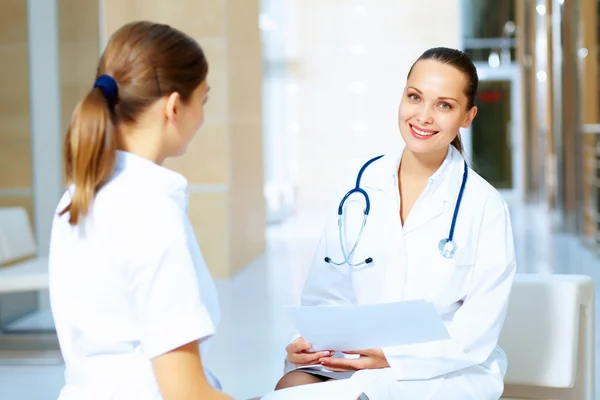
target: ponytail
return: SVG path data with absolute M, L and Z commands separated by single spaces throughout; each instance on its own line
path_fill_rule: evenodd
M 112 105 L 105 95 L 102 87 L 96 85 L 86 97 L 78 104 L 73 113 L 70 126 L 65 139 L 64 161 L 67 178 L 70 184 L 74 184 L 75 188 L 70 204 L 60 212 L 61 216 L 69 211 L 69 223 L 76 226 L 82 217 L 86 215 L 97 192 L 110 177 L 115 165 L 117 145 L 113 116 L 111 112 Z
M 455 147 L 458 151 L 460 154 L 464 156 L 464 148 L 461 140 L 460 133 L 457 133 L 456 137 L 455 137 L 451 143 L 451 145 Z

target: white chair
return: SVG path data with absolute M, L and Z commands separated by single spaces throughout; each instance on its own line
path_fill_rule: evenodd
M 17 207 L 0 208 L 0 294 L 8 293 L 43 290 L 48 288 L 48 259 L 44 257 L 36 257 L 37 247 L 31 229 L 30 223 L 25 209 Z
M 577 275 L 516 274 L 507 317 L 500 339 L 500 345 L 508 355 L 508 368 L 505 380 L 504 399 L 573 400 L 594 400 L 594 286 L 591 277 Z

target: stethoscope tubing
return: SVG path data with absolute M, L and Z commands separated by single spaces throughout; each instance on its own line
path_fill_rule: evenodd
M 346 264 L 353 267 L 356 267 L 372 263 L 373 259 L 370 257 L 356 264 L 352 263 L 351 260 L 360 241 L 369 216 L 371 206 L 370 199 L 367 192 L 360 187 L 362 176 L 367 167 L 372 163 L 385 156 L 381 155 L 368 160 L 361 168 L 357 176 L 355 187 L 346 193 L 341 200 L 337 210 L 338 216 L 338 234 L 343 257 L 343 261 L 339 262 L 334 261 L 329 257 L 325 257 L 324 261 L 338 266 Z M 359 233 L 354 243 L 349 252 L 346 252 L 343 237 L 343 208 L 346 201 L 351 195 L 356 193 L 362 195 L 365 200 L 365 208 L 363 212 L 363 219 Z M 464 160 L 464 170 L 461 185 L 454 210 L 448 237 L 441 240 L 438 245 L 439 250 L 442 255 L 447 258 L 453 258 L 456 251 L 457 247 L 453 239 L 458 215 L 468 176 L 468 164 Z

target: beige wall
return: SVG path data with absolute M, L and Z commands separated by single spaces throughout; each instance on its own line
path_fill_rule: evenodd
M 29 86 L 27 12 L 27 2 L 22 0 L 3 0 L 0 4 L 0 74 L 0 206 L 25 206 L 32 217 L 33 210 L 31 193 L 32 187 L 31 139 L 29 117 Z
M 144 19 L 170 24 L 195 38 L 205 51 L 210 65 L 208 81 L 211 88 L 210 99 L 206 107 L 206 122 L 183 157 L 170 161 L 165 165 L 184 174 L 189 179 L 189 214 L 208 265 L 216 278 L 229 277 L 265 251 L 265 212 L 263 189 L 261 84 L 262 80 L 260 35 L 258 22 L 259 0 L 206 0 L 202 1 L 180 0 L 174 4 L 159 0 L 105 0 L 101 2 L 104 24 L 100 27 L 102 36 L 106 38 L 119 27 L 130 21 Z
M 62 129 L 64 135 L 67 131 L 73 109 L 88 93 L 92 87 L 99 56 L 99 12 L 98 0 L 58 0 L 59 14 L 59 41 L 60 53 L 59 57 L 60 67 L 61 89 Z
M 23 206 L 28 210 L 32 224 L 34 220 L 32 192 L 32 168 L 30 118 L 27 1 L 21 0 L 5 0 L 0 7 L 0 72 L 0 207 L 13 206 Z M 98 1 L 58 0 L 59 18 L 59 34 L 63 131 L 66 131 L 73 108 L 91 86 L 98 57 L 99 47 L 98 18 Z M 62 169 L 62 164 L 56 167 Z

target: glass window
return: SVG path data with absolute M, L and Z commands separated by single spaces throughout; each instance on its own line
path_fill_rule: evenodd
M 494 1 L 482 0 L 461 0 L 462 30 L 463 49 L 468 52 L 475 62 L 488 62 L 493 68 L 503 63 L 510 62 L 516 58 L 515 49 L 516 45 L 515 34 L 516 29 L 515 20 L 515 4 L 513 0 Z
M 463 19 L 463 38 L 498 38 L 510 36 L 514 33 L 515 9 L 515 5 L 513 0 L 492 1 L 486 0 L 461 0 L 461 11 Z

